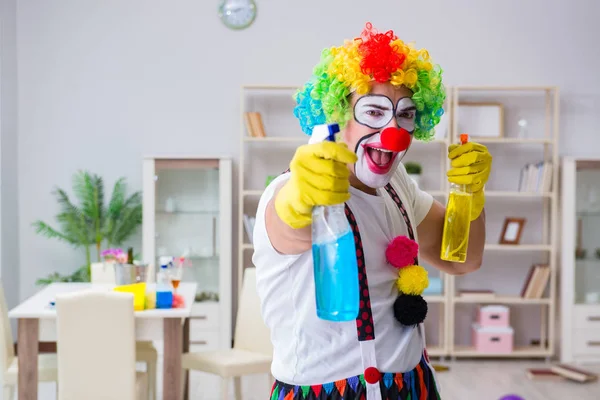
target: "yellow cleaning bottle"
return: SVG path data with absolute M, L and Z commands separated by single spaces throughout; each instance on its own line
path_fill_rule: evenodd
M 452 183 L 450 188 L 445 217 L 440 258 L 443 260 L 454 262 L 465 262 L 467 257 L 468 243 L 470 228 L 470 220 L 472 204 L 472 193 L 469 185 L 460 185 Z M 460 134 L 461 146 L 468 142 L 468 134 Z

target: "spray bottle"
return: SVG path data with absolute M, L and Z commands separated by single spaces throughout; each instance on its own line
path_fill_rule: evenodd
M 322 319 L 332 321 L 350 321 L 357 318 L 359 310 L 359 294 L 358 271 L 355 246 L 353 233 L 346 217 L 344 203 L 331 206 L 317 206 L 313 208 L 312 219 L 312 248 L 317 316 Z M 339 130 L 339 124 L 316 125 L 310 138 L 312 143 L 324 140 L 335 141 L 335 135 Z
M 462 185 L 451 183 L 446 210 L 440 258 L 447 261 L 464 263 L 466 262 L 470 229 L 470 220 L 472 205 L 472 193 L 470 185 Z M 468 134 L 460 134 L 461 146 L 468 142 Z

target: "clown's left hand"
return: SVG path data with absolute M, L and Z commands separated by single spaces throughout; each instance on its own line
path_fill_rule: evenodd
M 485 203 L 484 187 L 489 177 L 492 163 L 492 157 L 486 147 L 475 142 L 468 142 L 464 144 L 453 144 L 448 147 L 448 157 L 451 161 L 451 169 L 447 172 L 448 180 L 452 183 L 463 185 L 469 185 L 473 194 L 473 200 L 471 216 L 471 221 L 477 219 L 482 211 Z

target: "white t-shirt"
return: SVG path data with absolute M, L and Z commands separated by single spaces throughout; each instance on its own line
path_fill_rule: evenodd
M 265 208 L 279 184 L 290 177 L 287 172 L 273 180 L 262 195 L 258 206 L 253 236 L 254 246 L 253 263 L 256 267 L 257 287 L 265 323 L 269 327 L 274 348 L 272 374 L 277 379 L 283 382 L 296 385 L 310 385 L 327 383 L 364 373 L 355 321 L 343 322 L 331 322 L 317 318 L 315 295 L 312 254 L 310 250 L 298 255 L 281 255 L 272 245 L 265 229 Z M 397 270 L 386 262 L 385 251 L 392 239 L 399 235 L 408 235 L 405 222 L 397 206 L 382 187 L 376 197 L 351 187 L 351 197 L 348 204 L 356 218 L 363 246 L 375 332 L 375 342 L 377 366 L 381 372 L 405 372 L 413 369 L 421 359 L 424 340 L 418 327 L 405 327 L 394 318 L 393 305 L 398 293 L 396 285 Z M 400 164 L 390 183 L 401 198 L 411 221 L 416 240 L 416 228 L 430 210 L 433 200 L 432 196 L 421 190 L 407 174 L 404 166 Z

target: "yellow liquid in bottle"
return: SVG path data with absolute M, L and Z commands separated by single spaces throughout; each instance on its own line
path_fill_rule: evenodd
M 450 191 L 448 202 L 446 209 L 446 217 L 444 225 L 440 258 L 443 260 L 454 262 L 465 262 L 467 257 L 468 242 L 470 229 L 470 220 L 472 204 L 472 194 L 465 191 Z

